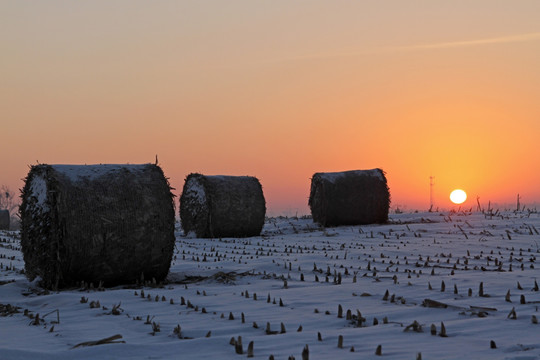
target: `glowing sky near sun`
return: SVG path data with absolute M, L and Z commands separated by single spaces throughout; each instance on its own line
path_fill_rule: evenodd
M 70 2 L 53 0 L 45 2 L 15 1 L 0 3 L 0 113 L 2 140 L 0 144 L 0 183 L 19 189 L 31 163 L 131 163 L 154 162 L 156 154 L 178 195 L 188 173 L 256 175 L 261 181 L 271 213 L 306 213 L 310 178 L 313 172 L 379 168 L 386 170 L 394 207 L 427 209 L 429 205 L 429 176 L 434 176 L 434 204 L 439 207 L 451 207 L 449 192 L 460 187 L 470 196 L 463 206 L 476 206 L 477 195 L 482 202 L 514 203 L 519 192 L 522 204 L 540 202 L 540 101 L 540 26 L 538 1 L 301 1 L 117 1 Z

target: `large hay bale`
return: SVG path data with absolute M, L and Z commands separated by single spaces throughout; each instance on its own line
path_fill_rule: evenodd
M 324 226 L 352 225 L 376 223 L 382 223 L 387 222 L 390 202 L 390 195 L 385 174 L 380 168 L 370 170 L 360 170 L 330 173 L 315 173 L 312 178 L 309 204 L 314 221 Z
M 186 178 L 180 200 L 180 216 L 183 229 L 186 234 L 194 230 L 197 237 L 207 238 L 218 237 L 247 237 L 260 235 L 264 223 L 266 210 L 264 197 L 261 185 L 257 178 L 249 176 L 209 176 L 193 173 Z
M 0 230 L 9 230 L 10 228 L 10 217 L 9 210 L 5 209 L 1 210 L 0 211 Z
M 32 166 L 21 194 L 21 243 L 27 277 L 31 280 L 38 276 L 42 278 L 41 285 L 53 289 L 73 285 L 80 281 L 93 282 L 96 287 L 101 280 L 106 287 L 124 283 L 134 283 L 143 276 L 147 280 L 154 278 L 158 281 L 164 279 L 168 272 L 172 258 L 175 240 L 174 229 L 174 204 L 170 186 L 160 167 L 150 164 L 137 165 L 42 165 Z

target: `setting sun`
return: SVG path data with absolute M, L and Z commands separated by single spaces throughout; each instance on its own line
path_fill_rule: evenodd
M 460 189 L 455 189 L 457 190 L 452 191 L 450 195 L 450 199 L 453 203 L 458 204 L 462 204 L 467 199 L 467 195 L 466 192 Z

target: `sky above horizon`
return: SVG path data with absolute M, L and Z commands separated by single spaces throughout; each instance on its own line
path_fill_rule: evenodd
M 540 2 L 536 1 L 274 1 L 103 1 L 80 2 L 46 1 L 0 1 L 0 90 L 1 142 L 0 183 L 15 189 L 21 188 L 30 164 L 154 163 L 156 155 L 178 196 L 188 173 L 251 175 L 261 179 L 270 215 L 308 213 L 310 177 L 316 172 L 379 168 L 386 171 L 394 209 L 428 209 L 432 175 L 435 207 L 450 208 L 449 191 L 462 187 L 470 196 L 464 207 L 476 207 L 477 195 L 482 203 L 515 203 L 518 192 L 524 204 L 540 203 L 540 101 Z

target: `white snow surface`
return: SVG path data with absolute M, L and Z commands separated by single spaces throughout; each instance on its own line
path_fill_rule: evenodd
M 325 179 L 333 183 L 338 179 L 346 175 L 345 174 L 345 173 L 349 173 L 361 175 L 365 175 L 373 177 L 377 177 L 379 180 L 384 181 L 384 178 L 382 174 L 380 169 L 372 169 L 368 170 L 354 170 L 342 172 L 333 172 L 319 173 L 320 176 Z
M 36 198 L 36 202 L 35 204 L 36 208 L 40 209 L 41 212 L 45 212 L 49 211 L 49 207 L 46 203 L 47 199 L 47 184 L 44 178 L 40 176 L 33 176 L 30 187 L 30 196 Z
M 532 323 L 539 315 L 540 293 L 535 282 L 539 276 L 540 214 L 533 212 L 501 212 L 495 214 L 453 212 L 392 214 L 389 224 L 320 228 L 309 219 L 269 218 L 261 236 L 252 238 L 196 239 L 183 237 L 179 230 L 168 283 L 161 286 L 123 286 L 102 290 L 74 289 L 48 293 L 20 273 L 24 266 L 18 233 L 0 231 L 0 359 L 244 359 L 248 343 L 254 342 L 254 359 L 287 359 L 292 356 L 299 360 L 305 346 L 309 346 L 309 359 L 416 359 L 420 352 L 422 359 L 540 359 L 539 324 Z M 99 340 L 119 334 L 125 342 L 75 347 L 79 343 Z M 356 317 L 357 309 L 365 319 L 361 327 L 346 318 L 348 308 Z M 236 354 L 229 341 L 241 335 L 244 354 Z M 445 304 L 446 308 L 424 307 L 425 298 Z M 421 325 L 422 331 L 405 331 L 415 320 Z M 6 310 L 7 303 L 18 308 L 18 313 Z M 374 355 L 379 344 L 382 350 L 382 357 Z M 440 336 L 442 322 L 448 337 Z M 436 327 L 437 335 L 430 335 L 431 324 Z M 343 348 L 337 347 L 340 334 L 343 338 Z M 30 318 L 39 313 L 39 325 Z M 181 328 L 180 335 L 174 332 L 178 324 Z M 337 317 L 341 305 L 344 317 Z M 116 304 L 119 316 L 111 311 Z M 272 334 L 265 334 L 268 323 Z M 490 340 L 497 345 L 490 349 Z M 282 323 L 286 333 L 280 333 Z M 510 316 L 513 308 L 517 317 Z
M 206 203 L 206 193 L 203 184 L 196 178 L 198 177 L 191 177 L 186 185 L 186 194 L 190 194 L 189 195 L 194 201 L 200 205 L 205 205 Z
M 50 165 L 54 170 L 68 177 L 71 181 L 75 182 L 84 178 L 90 180 L 94 179 L 112 172 L 121 170 L 122 169 L 126 169 L 132 172 L 141 172 L 147 164 L 97 164 L 95 165 Z

